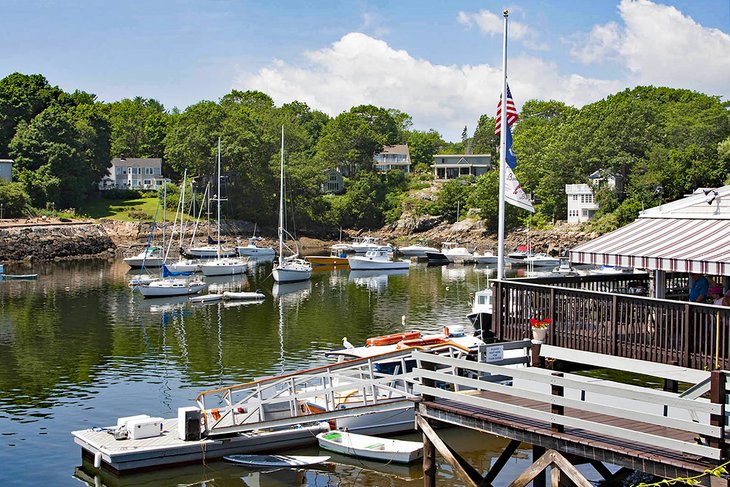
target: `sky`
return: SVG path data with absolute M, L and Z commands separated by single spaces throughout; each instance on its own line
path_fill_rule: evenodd
M 494 115 L 501 88 L 503 25 L 502 10 L 509 9 L 507 76 L 518 111 L 527 99 L 557 100 L 577 108 L 638 84 L 682 88 L 730 99 L 730 0 L 519 0 L 515 1 L 431 0 L 197 0 L 0 0 L 0 79 L 14 72 L 44 75 L 50 83 L 67 91 L 84 90 L 107 102 L 139 96 L 158 100 L 168 108 L 183 109 L 202 100 L 218 100 L 233 89 L 263 91 L 279 106 L 296 100 L 333 117 L 361 103 L 397 109 L 412 116 L 414 130 L 436 130 L 448 141 L 459 141 L 465 125 L 471 135 L 481 114 Z

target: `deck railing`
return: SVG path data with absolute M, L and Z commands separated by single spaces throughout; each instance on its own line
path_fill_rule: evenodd
M 544 284 L 526 280 L 503 280 L 494 282 L 493 329 L 497 340 L 511 341 L 530 337 L 530 318 L 550 318 L 552 322 L 548 329 L 546 343 L 556 346 L 706 370 L 730 368 L 730 307 L 725 307 L 664 299 L 656 299 L 617 292 L 631 284 L 643 289 L 649 284 L 633 274 L 630 281 L 624 279 L 612 279 L 601 285 L 599 281 L 590 280 L 591 290 Z
M 537 367 L 508 367 L 416 352 L 413 356 L 418 362 L 414 392 L 421 394 L 423 403 L 441 402 L 456 410 L 463 409 L 470 420 L 478 415 L 490 418 L 495 413 L 520 417 L 533 429 L 540 425 L 548 431 L 592 438 L 612 437 L 639 444 L 642 449 L 659 448 L 715 460 L 726 458 L 724 429 L 727 373 L 723 371 L 712 371 L 711 384 L 698 384 L 710 392 L 711 400 L 697 398 L 697 394 L 685 395 L 577 375 L 557 373 Z

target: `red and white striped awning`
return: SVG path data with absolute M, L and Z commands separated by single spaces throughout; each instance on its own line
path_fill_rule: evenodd
M 579 263 L 627 267 L 674 272 L 693 272 L 714 275 L 730 275 L 730 220 L 679 218 L 640 218 L 633 223 L 586 243 L 577 246 L 570 251 L 570 262 Z

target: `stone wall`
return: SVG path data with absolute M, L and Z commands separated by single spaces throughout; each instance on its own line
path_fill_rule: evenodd
M 45 261 L 58 260 L 70 258 L 112 254 L 115 250 L 115 245 L 102 226 L 97 224 L 82 223 L 84 224 L 57 224 L 8 226 L 0 227 L 0 262 L 5 262 L 29 260 L 34 261 Z

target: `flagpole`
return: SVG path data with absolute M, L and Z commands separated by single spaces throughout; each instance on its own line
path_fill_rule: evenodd
M 503 12 L 504 20 L 503 47 L 503 75 L 502 80 L 501 113 L 500 148 L 499 199 L 498 234 L 498 256 L 497 279 L 504 279 L 504 266 L 505 208 L 506 142 L 506 130 L 510 130 L 507 124 L 507 28 L 509 11 L 506 8 Z

